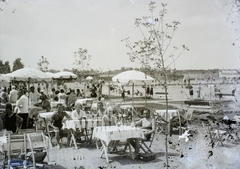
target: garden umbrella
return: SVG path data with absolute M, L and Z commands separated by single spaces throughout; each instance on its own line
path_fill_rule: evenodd
M 129 70 L 131 71 L 125 71 L 119 74 L 118 74 L 112 78 L 113 81 L 127 84 L 128 83 L 140 84 L 138 83 L 152 84 L 154 81 L 155 80 L 151 77 L 142 72 L 134 70 Z
M 10 78 L 11 80 L 24 81 L 40 81 L 45 80 L 45 81 L 53 79 L 51 77 L 47 75 L 43 72 L 37 69 L 28 67 L 26 68 L 19 69 L 11 73 L 6 74 L 5 76 Z
M 0 82 L 10 82 L 10 79 L 3 74 L 0 74 Z
M 2 87 L 5 87 L 9 85 L 10 81 L 10 79 L 9 78 L 4 75 L 6 74 L 0 74 L 0 82 Z
M 93 78 L 94 77 L 89 76 L 85 79 L 88 80 L 92 80 Z
M 45 72 L 46 75 L 52 78 L 56 75 L 55 74 L 51 72 Z
M 147 84 L 152 84 L 154 81 L 155 80 L 151 77 L 142 72 L 134 70 L 128 70 L 130 71 L 125 71 L 121 73 L 116 75 L 117 76 L 112 77 L 112 79 L 114 82 L 118 82 L 124 84 L 128 84 L 132 83 L 132 100 L 133 102 L 134 90 L 134 85 L 136 84 L 140 84 L 142 83 L 146 85 Z
M 62 72 L 55 73 L 53 79 L 67 80 L 76 79 L 77 79 L 77 75 L 71 72 L 65 71 L 60 71 Z

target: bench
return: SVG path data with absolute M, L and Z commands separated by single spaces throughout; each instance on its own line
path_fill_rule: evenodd
M 224 96 L 233 96 L 234 98 L 235 94 L 236 93 L 216 93 L 214 94 L 220 98 L 222 98 Z
M 155 92 L 155 94 L 157 94 L 157 95 L 165 95 L 166 93 L 165 92 Z M 169 94 L 167 93 L 167 94 Z

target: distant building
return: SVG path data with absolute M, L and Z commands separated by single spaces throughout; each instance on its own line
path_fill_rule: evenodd
M 236 79 L 240 79 L 240 70 L 236 69 L 219 69 L 219 78 L 224 79 L 231 79 L 235 78 Z

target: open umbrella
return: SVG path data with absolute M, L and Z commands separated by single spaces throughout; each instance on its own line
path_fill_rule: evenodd
M 89 76 L 85 79 L 88 80 L 92 80 L 93 78 L 94 77 Z
M 130 84 L 131 82 L 132 86 L 132 101 L 133 103 L 134 91 L 134 85 L 137 84 L 150 84 L 154 83 L 154 79 L 151 77 L 142 72 L 134 70 L 129 70 L 131 71 L 125 71 L 111 78 L 114 82 L 118 82 L 124 84 Z
M 62 72 L 55 73 L 53 79 L 67 79 L 65 80 L 72 79 L 77 79 L 77 75 L 71 72 L 65 71 L 60 71 Z
M 56 75 L 55 74 L 51 72 L 44 72 L 46 75 L 52 78 Z
M 28 80 L 33 81 L 49 80 L 53 79 L 47 75 L 43 72 L 37 69 L 33 68 L 30 68 L 28 67 L 26 68 L 19 69 L 11 73 L 6 74 L 5 76 L 10 78 L 11 80 L 26 81 Z
M 5 74 L 0 74 L 0 83 L 2 87 L 7 87 L 8 86 L 10 82 L 10 78 L 6 77 Z
M 128 83 L 132 83 L 137 84 L 141 83 L 150 84 L 154 82 L 154 79 L 151 77 L 142 72 L 134 70 L 129 70 L 131 71 L 125 71 L 117 75 L 112 78 L 113 81 L 127 84 Z
M 10 79 L 5 76 L 4 74 L 0 74 L 0 82 L 10 82 Z

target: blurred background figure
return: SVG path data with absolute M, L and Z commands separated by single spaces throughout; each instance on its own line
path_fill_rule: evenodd
M 9 94 L 9 99 L 10 103 L 14 103 L 15 104 L 18 98 L 18 91 L 17 91 L 15 86 L 12 86 L 12 88 Z

